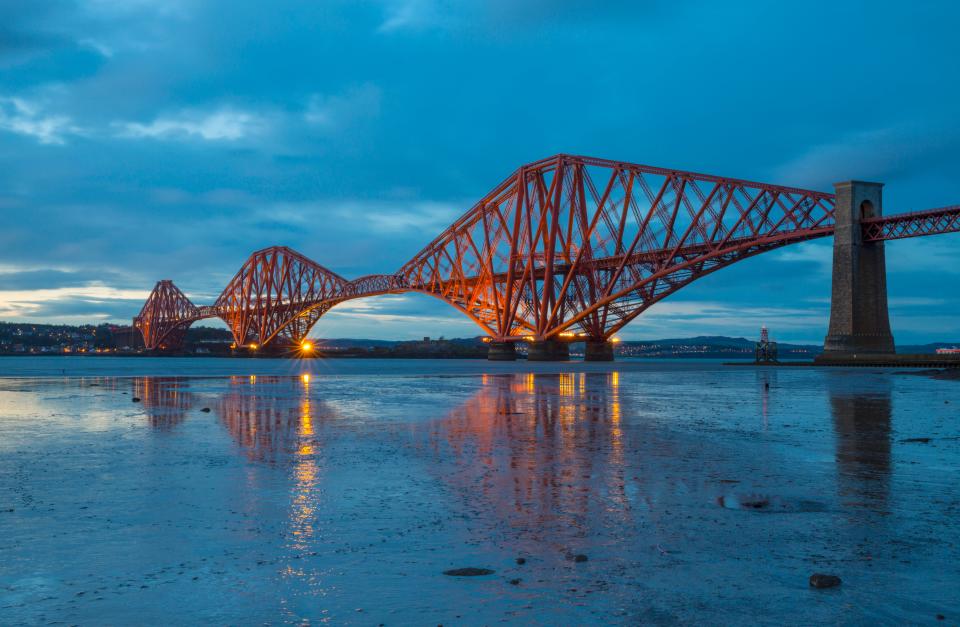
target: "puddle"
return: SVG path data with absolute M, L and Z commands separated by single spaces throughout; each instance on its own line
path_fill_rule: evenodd
M 768 513 L 797 513 L 826 511 L 826 506 L 822 503 L 809 500 L 760 494 L 730 494 L 717 497 L 717 504 L 727 509 Z

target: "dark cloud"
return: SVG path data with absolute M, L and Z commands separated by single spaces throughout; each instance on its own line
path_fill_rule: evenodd
M 115 285 L 122 280 L 118 273 L 104 270 L 96 271 L 77 272 L 46 269 L 15 272 L 0 272 L 0 291 L 47 289 L 84 286 L 99 282 Z
M 127 322 L 138 313 L 143 304 L 139 301 L 126 299 L 96 299 L 67 296 L 55 301 L 38 302 L 31 316 L 38 320 L 45 318 L 96 319 L 103 319 Z
M 54 0 L 32 0 L 25 2 L 17 0 L 1 0 L 0 5 L 0 70 L 6 65 L 27 59 L 31 54 L 55 48 L 67 44 L 70 40 L 55 28 L 51 28 L 51 24 L 56 22 L 58 17 L 71 13 L 70 7 L 71 3 Z

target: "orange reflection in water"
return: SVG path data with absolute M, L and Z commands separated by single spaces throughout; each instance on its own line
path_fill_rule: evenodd
M 626 495 L 619 374 L 562 373 L 557 375 L 528 373 L 519 375 L 487 376 L 481 379 L 482 386 L 475 396 L 433 425 L 427 450 L 444 469 L 443 480 L 456 485 L 466 494 L 479 495 L 496 511 L 496 518 L 520 529 L 544 529 L 554 525 L 585 527 L 589 512 L 599 509 L 624 521 L 633 515 Z
M 188 389 L 188 380 L 181 377 L 134 377 L 132 381 L 132 396 L 140 399 L 141 406 L 146 410 L 151 426 L 161 429 L 169 429 L 185 420 L 186 412 L 193 407 L 193 398 Z
M 319 483 L 321 475 L 318 465 L 319 452 L 315 433 L 318 409 L 321 415 L 328 415 L 331 411 L 327 405 L 312 398 L 311 377 L 305 374 L 295 379 L 296 399 L 290 397 L 290 379 L 283 377 L 236 377 L 231 379 L 232 387 L 218 405 L 218 412 L 222 421 L 235 440 L 252 461 L 286 465 L 290 467 L 292 478 L 290 493 L 288 536 L 290 550 L 303 551 L 314 537 L 316 514 L 320 496 Z M 285 574 L 296 576 L 304 573 L 291 568 Z
M 313 420 L 309 385 L 310 377 L 305 374 L 302 378 L 302 393 L 299 410 L 300 417 L 294 466 L 295 482 L 292 489 L 292 497 L 290 517 L 290 533 L 292 540 L 290 547 L 297 550 L 304 550 L 314 534 L 314 521 L 320 493 L 317 485 L 319 472 L 315 458 Z

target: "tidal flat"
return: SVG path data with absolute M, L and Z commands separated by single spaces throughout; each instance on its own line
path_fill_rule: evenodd
M 350 624 L 354 625 L 629 624 L 894 624 L 960 620 L 960 381 L 871 369 L 729 368 L 708 361 L 538 364 L 443 360 L 260 360 L 19 358 L 0 360 L 0 624 Z M 838 576 L 843 583 L 827 590 L 810 587 L 814 572 Z

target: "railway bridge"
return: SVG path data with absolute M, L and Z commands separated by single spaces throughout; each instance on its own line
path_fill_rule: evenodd
M 298 346 L 325 312 L 348 299 L 416 291 L 443 300 L 474 321 L 488 338 L 490 359 L 516 359 L 516 343 L 527 342 L 530 360 L 567 360 L 571 341 L 585 341 L 587 360 L 613 360 L 611 337 L 646 309 L 699 278 L 744 259 L 788 245 L 830 236 L 835 238 L 830 326 L 824 344 L 826 356 L 894 354 L 894 344 L 888 317 L 884 241 L 960 231 L 960 205 L 884 216 L 881 184 L 856 181 L 839 182 L 830 193 L 587 157 L 562 154 L 521 166 L 394 273 L 346 279 L 290 248 L 277 246 L 253 252 L 212 305 L 197 306 L 169 279 L 158 282 L 134 322 L 149 350 L 176 350 L 187 328 L 199 319 L 219 317 L 229 326 L 237 346 L 254 348 L 278 342 Z

